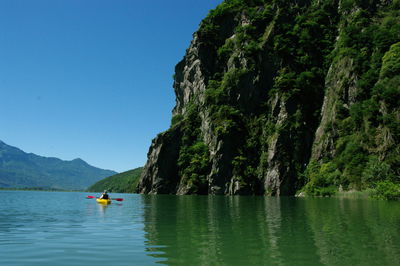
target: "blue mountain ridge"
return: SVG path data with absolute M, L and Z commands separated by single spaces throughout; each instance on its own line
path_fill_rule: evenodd
M 86 162 L 79 158 L 69 161 L 62 160 L 54 157 L 44 157 L 31 153 L 27 153 L 15 147 L 8 145 L 0 140 L 0 188 L 32 188 L 37 187 L 44 188 L 70 190 L 82 190 L 102 179 L 117 173 L 115 171 L 102 169 L 90 165 Z

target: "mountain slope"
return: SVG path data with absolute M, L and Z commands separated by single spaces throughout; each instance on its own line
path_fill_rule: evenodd
M 91 166 L 81 159 L 75 159 L 71 161 L 65 161 L 55 158 L 42 157 L 31 153 L 26 153 L 19 149 L 8 145 L 0 140 L 0 187 L 8 187 L 12 188 L 25 187 L 39 187 L 63 189 L 74 189 L 72 190 L 84 189 L 95 182 L 105 177 L 116 174 L 116 172 L 108 170 L 101 169 Z
M 143 169 L 143 166 L 138 168 L 121 173 L 111 176 L 105 178 L 97 182 L 89 187 L 86 191 L 93 192 L 100 192 L 106 190 L 110 192 L 123 193 L 134 193 Z
M 319 194 L 340 189 L 360 189 L 378 186 L 380 181 L 397 186 L 400 182 L 400 122 L 400 53 L 400 2 L 387 0 L 306 0 L 294 1 L 272 0 L 226 0 L 208 15 L 202 22 L 183 58 L 175 67 L 174 84 L 176 102 L 170 128 L 156 137 L 151 145 L 138 189 L 142 193 L 193 194 L 243 194 L 292 195 L 301 189 L 311 194 Z

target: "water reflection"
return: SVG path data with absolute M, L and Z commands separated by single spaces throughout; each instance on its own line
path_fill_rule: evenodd
M 317 200 L 307 200 L 307 217 L 313 232 L 315 244 L 318 248 L 318 252 L 321 258 L 321 262 L 327 265 L 347 265 L 351 264 L 362 265 L 400 265 L 400 206 L 398 202 L 390 202 L 367 200 L 354 200 L 344 199 L 328 200 L 319 199 Z
M 97 203 L 98 209 L 101 216 L 102 217 L 104 217 L 107 209 L 108 207 L 108 205 L 106 204 Z
M 396 265 L 400 259 L 400 206 L 398 202 L 393 203 L 374 201 L 346 199 L 307 199 L 251 197 L 194 196 L 142 195 L 144 210 L 144 228 L 148 255 L 158 259 L 159 263 L 178 265 L 336 265 L 340 264 L 351 265 Z

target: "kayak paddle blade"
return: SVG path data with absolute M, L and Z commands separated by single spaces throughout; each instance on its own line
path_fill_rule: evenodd
M 122 198 L 112 198 L 112 200 L 121 201 L 125 200 Z

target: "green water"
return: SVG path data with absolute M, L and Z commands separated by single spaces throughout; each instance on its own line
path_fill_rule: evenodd
M 93 200 L 85 199 L 86 193 L 0 191 L 3 200 L 0 206 L 0 265 L 152 265 L 156 264 L 179 265 L 400 265 L 400 202 L 392 202 L 358 199 L 321 198 L 314 199 L 249 197 L 144 195 L 122 194 L 113 194 L 112 197 L 124 197 L 123 203 L 115 202 L 108 206 L 99 205 Z

